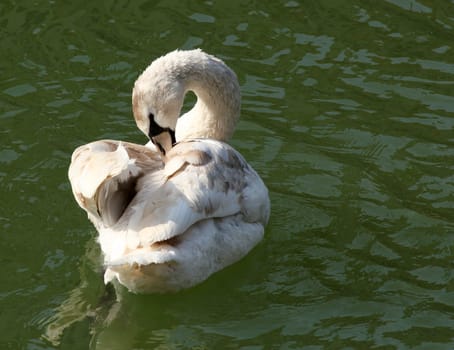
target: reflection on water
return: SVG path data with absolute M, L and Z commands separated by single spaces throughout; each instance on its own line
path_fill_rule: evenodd
M 97 319 L 103 314 L 102 310 L 109 304 L 108 299 L 109 289 L 105 289 L 100 283 L 99 278 L 102 274 L 100 264 L 102 261 L 99 248 L 94 240 L 89 240 L 85 253 L 81 259 L 79 270 L 81 281 L 75 288 L 70 291 L 66 297 L 54 310 L 53 315 L 42 320 L 45 330 L 43 337 L 52 344 L 56 346 L 60 344 L 64 332 L 70 327 L 87 319 L 90 320 Z
M 5 52 L 0 83 L 0 160 L 2 288 L 0 292 L 0 348 L 64 348 L 133 349 L 248 348 L 319 349 L 328 348 L 451 349 L 454 345 L 454 289 L 452 267 L 454 187 L 452 133 L 454 118 L 453 3 L 445 1 L 388 0 L 381 2 L 288 1 L 244 4 L 241 8 L 228 1 L 205 2 L 190 6 L 173 0 L 150 2 L 36 3 L 25 1 L 0 4 L 2 44 Z M 78 145 L 104 137 L 145 143 L 131 118 L 130 103 L 133 81 L 150 60 L 175 48 L 200 47 L 223 58 L 238 73 L 243 93 L 242 119 L 232 143 L 263 177 L 270 190 L 273 211 L 265 239 L 247 258 L 191 290 L 171 296 L 135 296 L 122 292 L 119 301 L 104 291 L 94 229 L 74 203 L 66 177 L 71 151 Z

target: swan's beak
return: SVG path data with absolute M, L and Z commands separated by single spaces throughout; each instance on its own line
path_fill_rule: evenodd
M 171 130 L 169 129 L 164 131 L 157 135 L 151 137 L 151 141 L 155 144 L 162 154 L 163 155 L 165 156 L 167 152 L 171 149 L 175 142 L 175 133 Z

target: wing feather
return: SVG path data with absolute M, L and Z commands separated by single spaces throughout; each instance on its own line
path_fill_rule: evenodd
M 176 145 L 167 155 L 165 167 L 161 170 L 143 177 L 138 184 L 139 190 L 130 207 L 130 214 L 122 216 L 123 222 L 128 228 L 128 235 L 137 237 L 131 237 L 131 249 L 167 240 L 183 233 L 195 223 L 208 218 L 215 218 L 231 216 L 242 212 L 242 194 L 252 174 L 250 168 L 241 156 L 232 148 L 224 143 L 205 140 L 201 142 L 186 142 Z
M 159 168 L 163 168 L 163 163 L 155 153 L 146 147 L 130 143 L 106 140 L 89 143 L 76 149 L 73 154 L 68 174 L 74 195 L 79 205 L 89 213 L 90 219 L 98 226 L 112 226 L 120 217 L 136 193 L 136 183 L 144 174 Z
M 270 208 L 265 208 L 266 217 L 262 217 L 256 203 L 261 201 L 269 206 L 266 188 L 256 174 L 239 153 L 225 143 L 209 140 L 196 140 L 179 143 L 172 148 L 162 160 L 159 153 L 149 147 L 108 140 L 83 145 L 74 152 L 69 172 L 69 176 L 74 194 L 80 206 L 86 210 L 100 233 L 99 241 L 107 259 L 117 259 L 136 249 L 145 249 L 158 242 L 162 242 L 184 233 L 196 223 L 209 218 L 222 218 L 240 214 L 246 222 L 265 222 Z

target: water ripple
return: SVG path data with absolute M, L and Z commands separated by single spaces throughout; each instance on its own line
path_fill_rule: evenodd
M 6 348 L 30 348 L 71 347 L 75 338 L 81 347 L 104 348 L 238 348 L 261 349 L 267 346 L 274 348 L 369 348 L 412 349 L 453 348 L 454 308 L 452 261 L 454 189 L 452 133 L 454 118 L 452 39 L 454 26 L 453 3 L 406 0 L 389 0 L 377 3 L 320 1 L 248 2 L 241 9 L 228 1 L 208 1 L 190 5 L 170 0 L 157 3 L 141 1 L 84 4 L 51 2 L 45 4 L 1 3 L 0 20 L 5 56 L 0 84 L 0 118 L 2 122 L 0 160 L 1 209 L 3 286 L 0 296 L 3 324 L 1 345 Z M 126 296 L 121 301 L 99 302 L 103 291 L 98 258 L 92 252 L 94 231 L 72 199 L 67 180 L 67 168 L 71 152 L 78 145 L 103 137 L 145 142 L 132 121 L 130 103 L 133 80 L 152 59 L 175 48 L 200 47 L 221 57 L 237 72 L 243 95 L 242 118 L 232 142 L 256 169 L 270 189 L 272 216 L 263 242 L 246 259 L 187 293 L 163 297 Z M 48 329 L 54 345 L 39 337 Z

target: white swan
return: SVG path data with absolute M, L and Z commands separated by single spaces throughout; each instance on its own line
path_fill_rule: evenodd
M 237 151 L 225 143 L 233 133 L 240 112 L 240 92 L 236 75 L 220 60 L 199 50 L 172 52 L 154 61 L 135 82 L 132 99 L 134 116 L 138 126 L 157 147 L 148 147 L 131 143 L 109 140 L 97 141 L 77 148 L 73 153 L 69 173 L 73 193 L 78 203 L 86 212 L 98 231 L 106 269 L 104 279 L 106 283 L 115 278 L 131 291 L 138 293 L 171 292 L 190 287 L 206 279 L 213 273 L 242 258 L 262 239 L 270 209 L 268 191 L 258 175 Z M 185 94 L 192 90 L 198 98 L 195 107 L 179 118 Z

